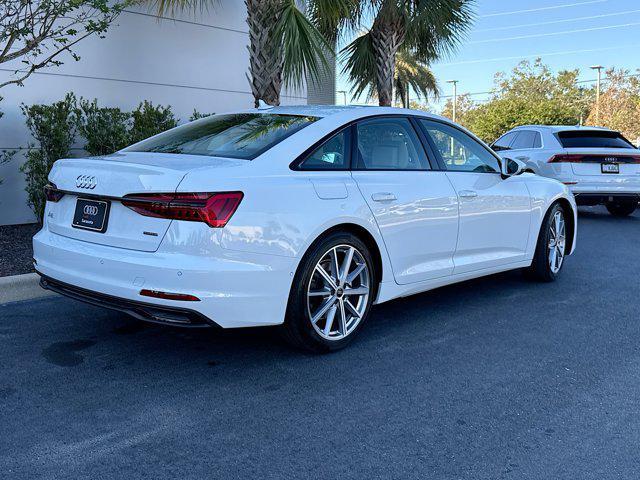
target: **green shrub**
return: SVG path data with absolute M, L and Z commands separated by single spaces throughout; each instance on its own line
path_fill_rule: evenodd
M 154 106 L 151 102 L 144 100 L 132 114 L 133 124 L 130 133 L 130 144 L 136 143 L 159 133 L 177 126 L 177 121 L 172 112 L 170 106 L 165 107 L 161 105 Z
M 37 143 L 29 145 L 25 163 L 21 166 L 21 170 L 26 176 L 27 185 L 25 189 L 28 195 L 28 204 L 41 222 L 44 214 L 45 200 L 43 189 L 47 182 L 47 177 L 54 162 L 61 158 L 68 157 L 78 128 L 80 113 L 77 107 L 76 97 L 69 92 L 63 100 L 50 105 L 39 104 L 28 106 L 22 104 L 21 109 L 26 118 L 26 124 Z
M 107 155 L 115 152 L 129 145 L 129 131 L 131 127 L 131 114 L 127 112 L 123 112 L 118 108 L 99 107 L 96 98 L 92 101 L 81 99 L 80 103 L 81 119 L 79 127 L 79 133 L 86 141 L 84 148 L 90 155 L 94 156 Z
M 193 121 L 200 119 L 205 118 L 212 115 L 215 115 L 215 113 L 202 113 L 194 109 L 192 114 L 189 119 L 190 122 Z

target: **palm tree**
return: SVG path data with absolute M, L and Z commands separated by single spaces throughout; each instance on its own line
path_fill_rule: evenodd
M 310 21 L 295 0 L 245 0 L 249 30 L 249 80 L 256 108 L 261 100 L 270 105 L 279 105 L 282 86 L 297 88 L 301 87 L 306 79 L 317 81 L 323 68 L 329 67 L 327 57 L 334 54 L 333 49 L 324 37 Z M 149 0 L 156 8 L 159 15 L 172 14 L 179 10 L 187 10 L 202 11 L 210 6 L 233 0 Z M 331 8 L 333 0 L 315 0 L 314 10 L 320 15 L 328 15 L 331 19 L 334 14 L 327 10 Z
M 327 38 L 335 38 L 337 31 L 356 31 L 362 28 L 363 21 L 373 16 L 373 23 L 366 33 L 358 37 L 341 51 L 346 58 L 344 71 L 357 88 L 370 79 L 370 70 L 375 71 L 375 89 L 381 106 L 391 106 L 396 68 L 396 63 L 399 52 L 407 52 L 418 62 L 426 64 L 452 52 L 466 33 L 473 19 L 472 6 L 475 0 L 332 0 L 333 3 L 340 4 L 340 12 L 343 16 L 338 18 L 335 14 L 327 18 L 323 18 L 311 9 L 313 22 Z
M 426 99 L 430 96 L 438 98 L 440 91 L 435 76 L 428 66 L 419 61 L 413 53 L 403 49 L 396 54 L 393 87 L 402 105 L 408 108 L 409 104 L 409 90 L 413 89 L 419 96 Z M 361 54 L 356 54 L 348 56 L 347 67 L 358 72 L 357 78 L 351 77 L 354 84 L 353 96 L 357 97 L 366 93 L 369 99 L 377 97 L 376 70 L 372 55 Z M 362 36 L 362 41 L 367 41 L 367 37 Z

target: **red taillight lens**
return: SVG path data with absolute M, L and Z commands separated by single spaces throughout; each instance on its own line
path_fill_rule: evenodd
M 64 196 L 64 192 L 58 190 L 56 185 L 52 183 L 48 183 L 44 189 L 46 200 L 52 202 L 57 202 Z
M 548 161 L 548 163 L 607 163 L 636 164 L 640 164 L 640 155 L 610 155 L 588 154 L 558 154 L 552 156 Z
M 196 221 L 203 222 L 214 228 L 221 228 L 225 226 L 237 209 L 243 197 L 243 192 L 225 192 L 223 193 L 153 193 L 131 194 L 125 196 L 122 201 L 123 205 L 135 211 L 141 215 L 187 221 Z
M 200 301 L 200 299 L 193 295 L 167 292 L 152 290 L 144 289 L 140 291 L 140 295 L 149 297 L 169 300 L 184 301 Z

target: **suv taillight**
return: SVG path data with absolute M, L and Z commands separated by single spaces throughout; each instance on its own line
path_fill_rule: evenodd
M 52 202 L 57 202 L 65 195 L 63 191 L 58 190 L 56 185 L 52 183 L 48 183 L 44 189 L 46 200 Z
M 122 204 L 142 215 L 147 216 L 179 220 L 203 222 L 214 228 L 221 228 L 225 226 L 238 207 L 243 197 L 243 192 L 224 192 L 222 193 L 145 193 L 125 195 L 122 200 Z
M 611 163 L 640 164 L 640 155 L 612 155 L 590 154 L 555 154 L 548 161 L 548 163 Z

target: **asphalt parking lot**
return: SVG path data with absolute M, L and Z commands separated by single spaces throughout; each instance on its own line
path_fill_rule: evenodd
M 121 314 L 59 298 L 0 305 L 0 478 L 35 478 L 398 478 L 473 479 L 636 478 L 640 467 L 640 303 L 638 287 L 640 260 L 640 216 L 614 220 L 602 208 L 581 211 L 578 252 L 567 260 L 561 279 L 554 284 L 532 283 L 513 271 L 377 306 L 357 342 L 339 353 L 316 357 L 291 350 L 270 330 L 261 329 L 227 332 L 183 330 L 139 323 Z

